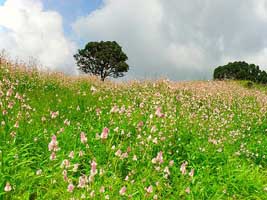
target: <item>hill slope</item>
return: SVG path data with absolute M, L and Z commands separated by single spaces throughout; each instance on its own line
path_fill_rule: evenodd
M 37 71 L 24 71 L 20 68 L 16 69 L 10 65 L 2 64 L 0 71 L 0 102 L 1 108 L 0 125 L 0 199 L 80 199 L 84 198 L 107 199 L 227 199 L 267 199 L 267 165 L 266 154 L 267 138 L 266 133 L 267 129 L 266 112 L 267 97 L 264 92 L 254 89 L 249 90 L 233 82 L 191 82 L 177 83 L 165 81 L 116 84 L 111 82 L 103 84 L 93 78 L 72 78 L 57 74 L 44 74 Z

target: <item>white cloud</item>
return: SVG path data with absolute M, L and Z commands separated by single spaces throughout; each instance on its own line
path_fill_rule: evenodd
M 42 3 L 40 0 L 7 0 L 0 8 L 0 49 L 6 49 L 11 55 L 19 58 L 20 59 L 27 60 L 31 57 L 36 58 L 43 65 L 51 69 L 62 70 L 69 73 L 75 71 L 73 56 L 73 52 L 75 51 L 75 44 L 66 38 L 63 31 L 62 17 L 57 12 L 51 11 L 44 11 Z
M 135 77 L 161 75 L 167 75 L 171 78 L 176 79 L 195 79 L 210 78 L 215 67 L 229 61 L 242 59 L 257 64 L 261 64 L 264 69 L 267 69 L 267 59 L 266 55 L 267 43 L 267 17 L 266 13 L 267 9 L 267 0 L 261 0 L 257 1 L 249 0 L 197 0 L 193 1 L 183 0 L 105 0 L 101 8 L 88 15 L 77 20 L 73 25 L 73 29 L 79 37 L 86 41 L 103 40 L 116 40 L 122 45 L 128 56 L 130 65 L 132 66 L 131 77 Z

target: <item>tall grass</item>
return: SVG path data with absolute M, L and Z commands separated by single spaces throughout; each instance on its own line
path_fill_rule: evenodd
M 266 113 L 267 97 L 264 89 L 247 89 L 236 82 L 187 82 L 177 83 L 164 80 L 155 81 L 129 82 L 123 84 L 108 82 L 102 83 L 93 77 L 69 77 L 56 73 L 43 73 L 37 70 L 2 62 L 0 72 L 0 151 L 0 199 L 196 199 L 267 199 L 267 162 L 266 157 L 267 135 L 267 122 Z

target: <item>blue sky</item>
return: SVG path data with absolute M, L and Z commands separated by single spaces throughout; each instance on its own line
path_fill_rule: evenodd
M 62 15 L 64 24 L 64 28 L 67 35 L 71 33 L 71 24 L 78 18 L 82 16 L 86 16 L 87 15 L 98 8 L 101 4 L 102 0 L 52 0 L 43 0 L 43 3 L 45 10 L 54 10 L 58 12 Z

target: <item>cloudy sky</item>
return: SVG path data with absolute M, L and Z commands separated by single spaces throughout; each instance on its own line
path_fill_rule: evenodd
M 185 80 L 210 79 L 214 68 L 219 65 L 228 63 L 229 61 L 242 60 L 260 65 L 262 69 L 267 69 L 267 0 L 133 0 L 0 0 L 0 49 L 6 49 L 10 55 L 27 61 L 31 57 L 38 59 L 41 64 L 54 70 L 58 70 L 70 73 L 77 73 L 73 56 L 78 48 L 83 48 L 88 41 L 115 40 L 121 45 L 129 58 L 130 72 L 126 75 L 128 79 L 135 78 L 139 79 L 143 78 L 168 77 L 173 80 Z

